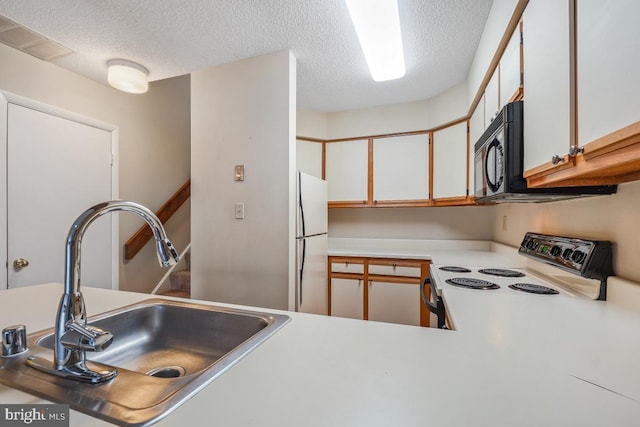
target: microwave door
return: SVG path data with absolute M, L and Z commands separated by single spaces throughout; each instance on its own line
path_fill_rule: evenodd
M 485 162 L 486 173 L 485 174 L 486 182 L 491 194 L 494 194 L 500 192 L 504 179 L 504 149 L 502 144 L 498 137 L 496 137 L 488 144 Z

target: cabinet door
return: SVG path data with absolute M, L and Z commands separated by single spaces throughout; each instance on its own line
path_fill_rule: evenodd
M 364 319 L 364 287 L 362 279 L 331 278 L 331 315 L 333 316 L 360 319 Z
M 512 36 L 500 61 L 500 89 L 499 93 L 500 99 L 499 108 L 502 109 L 517 92 L 520 86 L 521 78 L 521 37 L 520 28 L 518 25 Z
M 523 34 L 524 90 L 526 101 L 524 111 L 524 169 L 527 170 L 550 161 L 554 155 L 564 156 L 568 151 L 570 143 L 570 73 L 569 4 L 568 0 L 530 0 L 523 14 Z M 605 75 L 599 75 L 602 79 L 608 81 Z
M 492 121 L 496 116 L 500 109 L 499 86 L 499 68 L 496 69 L 492 77 L 486 86 L 484 95 L 485 101 L 485 120 L 484 127 L 487 128 Z
M 322 148 L 323 144 L 322 143 L 300 140 L 296 140 L 296 168 L 303 172 L 317 177 L 322 179 L 322 155 L 323 157 Z
M 636 0 L 578 0 L 576 5 L 577 15 L 577 80 L 578 102 L 578 141 L 581 146 L 640 120 L 640 81 L 637 76 L 640 65 L 640 26 L 637 19 L 640 14 L 640 2 Z
M 433 149 L 434 153 L 433 172 L 433 199 L 455 197 L 463 197 L 467 195 L 467 159 L 468 154 L 467 143 L 467 122 L 465 121 L 456 125 L 434 132 L 434 145 Z
M 373 142 L 373 192 L 374 202 L 382 200 L 425 200 L 429 198 L 429 134 L 378 139 Z
M 415 284 L 375 281 L 370 281 L 368 295 L 369 299 L 368 310 L 368 320 L 419 326 L 420 324 L 420 297 L 419 286 Z
M 368 193 L 368 140 L 360 140 L 354 141 L 330 143 L 326 144 L 326 178 L 328 185 L 328 201 L 366 201 Z
M 480 100 L 480 101 L 469 120 L 469 151 L 468 155 L 470 160 L 469 163 L 469 178 L 468 187 L 472 195 L 475 187 L 474 183 L 475 171 L 475 160 L 474 162 L 475 151 L 474 147 L 484 132 L 485 130 L 485 123 L 484 118 L 485 114 L 484 101 L 484 95 Z

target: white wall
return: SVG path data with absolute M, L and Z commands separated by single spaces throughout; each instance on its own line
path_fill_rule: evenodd
M 327 113 L 327 139 L 334 139 L 414 131 L 428 129 L 462 117 L 466 115 L 468 108 L 466 96 L 466 82 L 427 100 L 362 109 Z
M 313 110 L 297 109 L 296 126 L 296 135 L 319 139 L 328 139 L 327 118 L 327 113 L 311 111 Z
M 0 44 L 0 89 L 118 126 L 119 130 L 120 168 L 119 177 L 121 198 L 137 201 L 156 211 L 190 176 L 189 76 L 185 76 L 151 83 L 148 93 L 141 95 L 126 94 L 61 68 Z M 165 272 L 158 266 L 153 246 L 150 242 L 134 259 L 120 268 L 120 289 L 149 292 Z M 179 250 L 189 242 L 189 208 L 188 203 L 167 224 L 167 232 Z M 135 215 L 120 214 L 120 248 L 144 222 Z M 70 223 L 76 218 L 70 218 Z M 61 251 L 64 245 L 61 241 Z
M 192 157 L 192 297 L 202 299 L 282 309 L 288 309 L 289 284 L 294 278 L 295 190 L 295 59 L 288 50 L 194 72 L 191 77 Z M 245 182 L 235 182 L 233 178 L 234 166 L 238 164 L 245 164 Z M 245 220 L 234 219 L 234 203 L 245 203 Z
M 329 214 L 329 236 L 333 238 L 376 238 L 417 239 L 484 240 L 491 240 L 493 232 L 493 207 L 427 207 L 423 208 L 376 208 L 330 209 Z
M 538 204 L 515 204 L 501 205 L 495 208 L 494 223 L 494 240 L 518 247 L 526 231 L 563 235 L 593 239 L 610 240 L 616 244 L 614 252 L 614 270 L 617 275 L 633 281 L 640 281 L 640 197 L 640 181 L 620 185 L 616 195 Z M 504 217 L 506 216 L 507 230 L 502 227 Z

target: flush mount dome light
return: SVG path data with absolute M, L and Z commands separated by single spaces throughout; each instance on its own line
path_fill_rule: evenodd
M 345 0 L 363 52 L 373 79 L 377 81 L 384 81 L 397 79 L 403 77 L 405 73 L 405 66 L 397 0 Z
M 125 92 L 137 94 L 144 93 L 148 90 L 148 70 L 144 67 L 136 63 L 130 61 L 117 59 L 107 61 L 108 70 L 107 75 L 108 82 L 111 86 L 117 89 Z

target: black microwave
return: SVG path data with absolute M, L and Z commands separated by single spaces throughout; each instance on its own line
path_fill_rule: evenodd
M 616 193 L 617 185 L 599 186 L 563 187 L 543 188 L 528 188 L 526 180 L 523 175 L 524 169 L 524 147 L 523 118 L 524 104 L 522 100 L 505 105 L 474 146 L 475 157 L 474 196 L 477 202 L 542 202 Z

